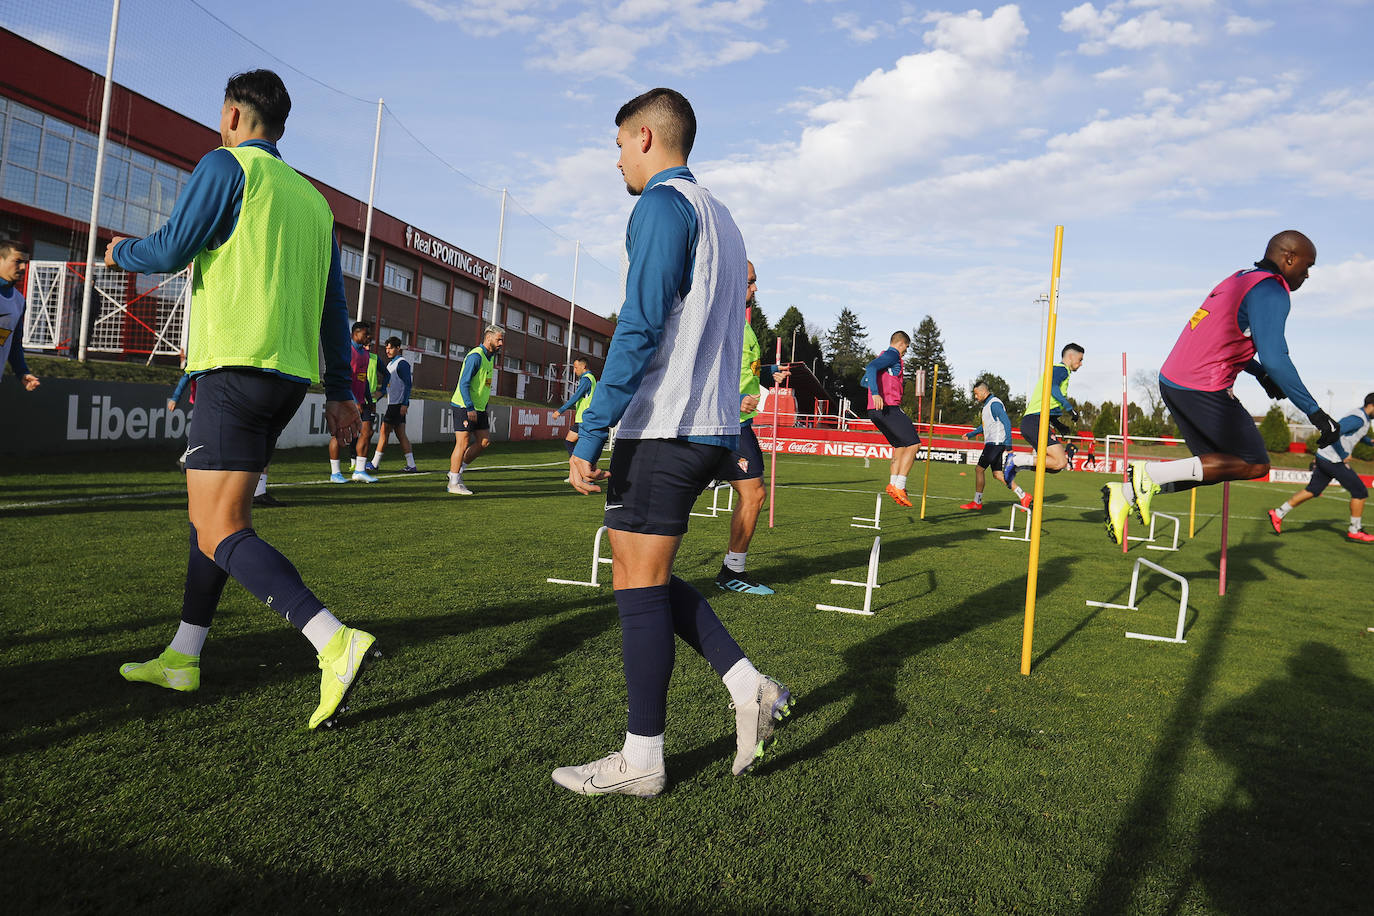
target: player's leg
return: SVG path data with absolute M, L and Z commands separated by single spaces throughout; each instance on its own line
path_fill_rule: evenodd
M 1068 457 L 1066 448 L 1062 442 L 1056 442 L 1046 447 L 1046 473 L 1058 473 L 1068 466 Z
M 896 503 L 910 508 L 912 504 L 906 492 L 907 476 L 916 456 L 921 441 L 913 423 L 900 408 L 891 405 L 878 409 L 868 409 L 868 417 L 894 450 L 890 466 L 890 477 L 885 491 Z
M 1368 493 L 1368 489 L 1355 472 L 1346 464 L 1339 462 L 1327 462 L 1331 474 L 1350 494 L 1350 520 L 1346 535 L 1348 539 L 1360 542 L 1374 542 L 1374 536 L 1362 531 L 1362 513 Z M 1325 461 L 1319 457 L 1317 461 Z
M 348 478 L 342 473 L 341 462 L 342 449 L 337 438 L 331 437 L 328 444 L 328 451 L 330 467 L 330 482 L 336 484 L 348 483 Z
M 404 471 L 411 472 L 418 470 L 415 461 L 412 445 L 407 433 L 406 416 L 398 412 L 398 416 L 393 424 L 396 437 L 401 448 L 405 461 Z
M 715 479 L 729 482 L 735 491 L 737 498 L 732 514 L 728 548 L 715 581 L 720 589 L 743 593 L 764 595 L 773 594 L 774 590 L 760 582 L 746 572 L 747 554 L 766 496 L 763 484 L 764 458 L 751 424 L 742 427 L 737 450 L 726 454 L 713 475 Z
M 374 425 L 376 419 L 375 408 L 369 405 L 363 405 L 361 431 L 355 446 L 355 455 L 351 480 L 366 483 L 377 483 L 377 478 L 370 473 L 368 468 L 367 457 Z
M 384 456 L 385 449 L 391 435 L 394 431 L 390 422 L 391 410 L 389 406 L 387 413 L 382 419 L 380 425 L 377 444 L 372 458 L 370 462 L 373 470 L 379 469 Z
M 1330 481 L 1330 477 L 1324 474 L 1314 463 L 1311 479 L 1306 487 L 1296 493 L 1278 507 L 1269 511 L 1268 516 L 1272 526 L 1276 534 L 1281 534 L 1283 520 L 1292 509 L 1317 496 L 1324 490 Z
M 464 456 L 467 452 L 472 435 L 469 431 L 470 424 L 467 409 L 452 405 L 451 409 L 453 420 L 455 439 L 455 445 L 450 457 L 450 466 L 448 475 L 447 492 L 451 494 L 464 495 L 472 495 L 470 490 L 464 485 L 461 476 Z

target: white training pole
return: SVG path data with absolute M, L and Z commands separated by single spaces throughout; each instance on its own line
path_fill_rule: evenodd
M 1144 566 L 1154 570 L 1181 584 L 1181 594 L 1175 635 L 1171 637 L 1129 632 L 1125 634 L 1127 638 L 1183 644 L 1187 641 L 1183 638 L 1189 592 L 1189 585 L 1186 578 L 1140 556 L 1134 565 L 1128 603 L 1124 605 L 1106 602 L 1086 601 L 1087 606 L 1133 611 L 1138 610 L 1137 597 L 1140 569 Z
M 570 303 L 565 362 L 565 372 L 569 380 L 569 389 L 575 383 L 572 379 L 572 348 L 575 318 L 575 305 L 580 257 L 580 239 L 575 244 L 574 271 Z M 570 389 L 564 396 L 570 396 Z
M 831 605 L 816 604 L 816 609 L 821 610 L 828 610 L 857 615 L 874 616 L 871 608 L 873 591 L 880 587 L 877 582 L 877 574 L 879 559 L 881 536 L 876 536 L 874 540 L 870 553 L 867 578 L 864 582 L 845 580 L 831 579 L 831 584 L 865 588 L 865 597 L 862 610 Z
M 88 351 L 90 316 L 98 235 L 99 206 L 102 194 L 103 174 L 112 96 L 112 75 L 115 56 L 120 6 L 120 0 L 114 0 L 107 53 L 107 63 L 104 83 L 91 210 L 88 228 L 88 238 L 85 276 L 83 286 L 78 358 L 84 362 L 87 358 Z
M 875 507 L 875 512 L 873 518 L 861 517 L 852 517 L 851 527 L 880 530 L 880 517 L 884 494 L 878 494 L 876 498 Z M 866 524 L 856 524 L 862 522 Z
M 599 587 L 599 569 L 602 564 L 610 565 L 614 561 L 610 558 L 602 558 L 601 553 L 602 537 L 608 529 L 604 526 L 600 526 L 595 534 L 590 581 L 571 580 L 556 578 L 546 578 L 547 583 L 594 587 Z
M 498 244 L 495 263 L 494 288 L 492 303 L 492 319 L 490 324 L 500 324 L 499 305 L 500 284 L 501 280 L 504 233 L 504 225 L 506 212 L 507 190 L 502 188 L 502 199 L 498 232 Z
M 377 105 L 377 111 L 366 214 L 359 283 L 359 291 L 355 321 L 362 321 L 366 281 L 366 276 L 373 222 L 375 185 L 379 153 L 379 142 L 383 116 L 384 100 L 379 97 Z

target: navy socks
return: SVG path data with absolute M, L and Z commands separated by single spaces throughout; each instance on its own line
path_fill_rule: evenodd
M 615 596 L 621 622 L 623 655 L 629 702 L 627 731 L 635 735 L 652 736 L 664 733 L 666 721 L 666 696 L 675 656 L 675 635 L 680 636 L 709 662 L 718 675 L 723 676 L 744 654 L 697 590 L 674 576 L 668 585 L 617 590 Z
M 215 564 L 232 576 L 252 593 L 299 630 L 325 606 L 305 585 L 295 567 L 280 552 L 256 535 L 254 529 L 246 528 L 233 533 L 220 542 L 215 552 Z
M 213 561 L 200 551 L 196 528 L 192 525 L 190 529 L 188 564 L 184 589 L 182 621 L 200 627 L 210 627 L 225 584 L 229 575 Z

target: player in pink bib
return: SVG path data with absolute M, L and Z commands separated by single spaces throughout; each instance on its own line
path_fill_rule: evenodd
M 914 462 L 921 441 L 912 420 L 900 409 L 904 385 L 903 370 L 904 355 L 910 345 L 910 336 L 899 329 L 892 334 L 889 347 L 866 366 L 862 381 L 867 393 L 867 415 L 893 448 L 889 481 L 885 491 L 897 504 L 906 507 L 913 506 L 906 492 L 907 475 Z

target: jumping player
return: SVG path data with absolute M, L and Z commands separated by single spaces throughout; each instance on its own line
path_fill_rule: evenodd
M 884 491 L 899 505 L 909 508 L 913 505 L 906 492 L 907 476 L 915 460 L 921 440 L 912 421 L 901 408 L 903 388 L 903 358 L 910 345 L 910 336 L 904 331 L 898 330 L 891 335 L 889 347 L 867 365 L 861 381 L 868 393 L 867 415 L 893 448 L 893 455 L 890 466 L 890 480 Z
M 1160 372 L 1161 396 L 1194 457 L 1172 461 L 1132 463 L 1129 483 L 1113 482 L 1102 489 L 1108 536 L 1119 545 L 1130 508 L 1148 525 L 1153 495 L 1234 480 L 1264 477 L 1269 471 L 1268 453 L 1254 420 L 1231 390 L 1240 371 L 1252 373 L 1272 398 L 1288 397 L 1317 428 L 1321 448 L 1340 440 L 1340 427 L 1319 406 L 1301 380 L 1286 350 L 1285 325 L 1291 306 L 1290 292 L 1301 287 L 1317 257 L 1314 243 L 1299 231 L 1286 230 L 1269 239 L 1263 259 L 1223 280 L 1190 317 Z
M 324 353 L 325 420 L 331 432 L 347 444 L 359 429 L 359 411 L 350 391 L 347 307 L 332 214 L 323 196 L 304 178 L 280 160 L 276 145 L 290 110 L 290 98 L 276 73 L 257 69 L 229 79 L 220 118 L 221 147 L 201 158 L 165 226 L 146 239 L 113 238 L 105 252 L 106 265 L 141 272 L 172 272 L 193 261 L 197 280 L 192 292 L 187 369 L 197 380 L 196 405 L 188 431 L 187 466 L 188 511 L 191 527 L 181 623 L 169 647 L 153 661 L 122 665 L 122 677 L 182 691 L 196 690 L 200 683 L 200 654 L 224 585 L 230 575 L 304 634 L 315 648 L 322 671 L 320 703 L 308 720 L 310 729 L 336 718 L 375 651 L 373 635 L 342 625 L 304 584 L 294 565 L 255 533 L 250 516 L 254 484 L 270 458 L 280 433 L 301 405 L 311 381 L 319 381 L 319 351 Z
M 1369 434 L 1371 418 L 1374 418 L 1374 392 L 1366 395 L 1362 407 L 1353 410 L 1339 421 L 1340 439 L 1320 449 L 1315 457 L 1312 477 L 1306 487 L 1268 514 L 1276 535 L 1281 533 L 1283 520 L 1290 511 L 1298 505 L 1321 494 L 1333 479 L 1340 483 L 1350 494 L 1350 520 L 1346 535 L 1348 539 L 1360 542 L 1374 542 L 1374 535 L 1362 531 L 1362 513 L 1368 494 L 1368 488 L 1347 464 L 1355 445 L 1361 443 L 1374 444 Z
M 765 497 L 762 481 L 764 465 L 763 455 L 753 428 L 753 419 L 759 414 L 758 405 L 762 387 L 773 387 L 774 383 L 787 378 L 788 370 L 772 365 L 762 366 L 760 345 L 750 323 L 744 323 L 744 340 L 740 371 L 740 438 L 732 464 L 721 479 L 729 482 L 739 498 L 732 513 L 728 548 L 716 580 L 719 589 L 765 596 L 775 591 L 745 572 L 748 548 L 754 534 Z M 757 276 L 752 262 L 747 262 L 748 278 L 746 311 L 754 306 Z
M 1076 343 L 1068 343 L 1061 351 L 1061 360 L 1052 367 L 1049 420 L 1045 465 L 1046 473 L 1057 473 L 1068 466 L 1071 456 L 1067 446 L 1054 433 L 1069 436 L 1071 431 L 1060 418 L 1066 414 L 1076 423 L 1079 415 L 1067 395 L 1071 373 L 1078 371 L 1084 359 L 1084 349 Z M 1009 450 L 1003 465 L 1003 479 L 1009 486 L 1013 486 L 1016 473 L 1021 469 L 1033 469 L 1036 463 L 1043 385 L 1043 375 L 1037 382 L 1028 399 L 1026 412 L 1020 422 L 1020 430 L 1024 439 L 1032 448 L 1031 452 L 1016 453 Z M 1022 505 L 1029 507 L 1029 499 L 1023 498 Z
M 573 361 L 574 373 L 578 378 L 578 382 L 570 398 L 553 414 L 556 418 L 575 408 L 574 418 L 565 437 L 565 444 L 569 457 L 573 455 L 574 448 L 579 436 L 579 430 L 582 419 L 595 391 L 597 382 L 595 377 L 588 369 L 588 361 L 583 357 L 578 357 Z
M 985 469 L 990 468 L 997 479 L 1006 483 L 1003 469 L 1005 452 L 1011 447 L 1011 426 L 1009 416 L 1001 399 L 992 394 L 985 380 L 981 380 L 975 384 L 973 391 L 974 398 L 982 407 L 981 425 L 965 434 L 965 438 L 972 439 L 981 434 L 984 440 L 984 445 L 976 467 L 976 488 L 974 501 L 960 505 L 961 509 L 977 511 L 983 509 L 983 496 L 985 484 Z M 1014 483 L 1006 484 L 1015 493 L 1022 507 L 1030 508 L 1031 496 Z
M 490 444 L 490 421 L 486 408 L 491 395 L 494 370 L 493 354 L 504 345 L 504 329 L 495 325 L 488 325 L 484 331 L 482 345 L 468 352 L 465 357 L 459 380 L 451 400 L 451 407 L 456 446 L 451 454 L 447 493 L 459 495 L 473 495 L 472 491 L 463 483 L 462 473 Z
M 588 764 L 556 768 L 551 777 L 558 786 L 587 795 L 614 793 L 653 797 L 665 787 L 664 741 L 667 690 L 674 663 L 676 633 L 711 664 L 732 697 L 738 738 L 732 773 L 741 775 L 758 763 L 791 702 L 789 689 L 755 669 L 699 592 L 671 572 L 693 502 L 723 465 L 732 461 L 740 427 L 738 383 L 747 269 L 743 240 L 728 210 L 696 181 L 685 164 L 697 129 L 690 103 L 677 91 L 655 88 L 631 100 L 617 113 L 619 165 L 630 194 L 638 197 L 626 233 L 626 293 L 599 386 L 586 413 L 569 467 L 573 487 L 586 495 L 600 490 L 595 481 L 608 479 L 605 515 L 612 549 L 614 594 L 620 617 L 624 668 L 628 691 L 628 725 L 624 747 Z M 595 467 L 613 425 L 620 424 L 608 474 Z

